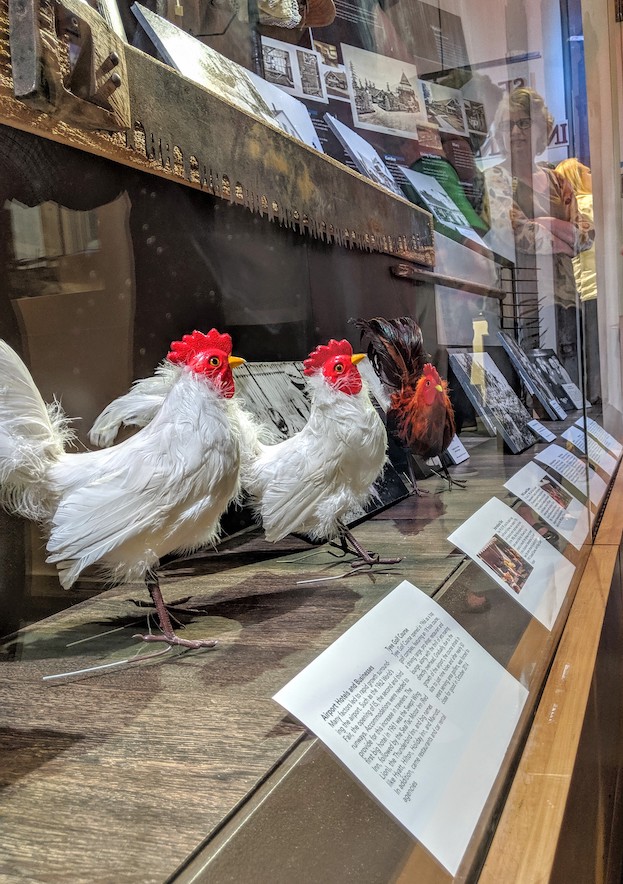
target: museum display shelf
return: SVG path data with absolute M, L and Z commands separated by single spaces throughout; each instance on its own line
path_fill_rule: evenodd
M 131 637 L 145 626 L 147 594 L 141 585 L 106 590 L 84 579 L 77 587 L 83 602 L 22 628 L 2 645 L 3 771 L 3 863 L 36 880 L 54 875 L 119 880 L 192 880 L 198 868 L 208 881 L 248 880 L 253 867 L 256 880 L 393 880 L 404 864 L 416 862 L 430 880 L 449 880 L 445 871 L 400 828 L 296 721 L 271 699 L 273 694 L 405 577 L 438 601 L 476 640 L 531 691 L 525 712 L 463 865 L 466 875 L 481 863 L 523 745 L 590 548 L 572 553 L 578 569 L 553 631 L 546 630 L 445 538 L 493 494 L 504 498 L 502 483 L 537 452 L 538 445 L 519 456 L 503 454 L 494 438 L 464 434 L 471 458 L 452 472 L 468 481 L 468 489 L 443 490 L 447 484 L 436 478 L 422 482 L 422 496 L 409 496 L 356 527 L 358 539 L 380 553 L 403 556 L 400 564 L 352 573 L 350 565 L 325 546 L 315 548 L 291 536 L 279 544 L 267 544 L 255 528 L 228 539 L 220 550 L 164 564 L 166 600 L 190 597 L 187 605 L 199 612 L 185 617 L 185 635 L 218 638 L 213 651 L 168 654 L 134 663 L 135 654 L 151 654 Z M 56 577 L 33 574 L 27 595 L 50 593 Z M 106 664 L 109 668 L 71 674 Z
M 545 93 L 556 122 L 540 161 L 551 166 L 569 152 L 568 133 L 588 152 L 585 120 L 562 117 L 585 100 L 576 67 L 549 54 L 563 37 L 578 51 L 568 11 L 541 9 L 544 33 L 532 34 L 524 9 L 484 3 L 487 34 L 446 2 L 342 4 L 326 27 L 283 29 L 262 25 L 260 3 L 169 4 L 163 15 L 116 0 L 0 0 L 0 143 L 6 163 L 0 178 L 0 336 L 22 355 L 45 401 L 60 398 L 83 447 L 94 417 L 137 378 L 150 377 L 174 341 L 195 329 L 226 331 L 249 366 L 286 364 L 299 387 L 277 403 L 258 381 L 257 416 L 291 435 L 291 413 L 307 417 L 303 378 L 295 367 L 320 343 L 340 337 L 361 348 L 356 319 L 409 317 L 421 326 L 426 357 L 449 383 L 458 436 L 470 457 L 450 470 L 466 489 L 429 475 L 412 494 L 400 477 L 352 528 L 362 545 L 397 564 L 355 568 L 341 549 L 293 535 L 269 544 L 247 510 L 229 510 L 219 546 L 161 561 L 162 588 L 181 635 L 217 640 L 215 649 L 196 651 L 140 643 L 136 634 L 158 629 L 145 584 L 110 585 L 88 570 L 68 592 L 62 589 L 39 530 L 0 510 L 0 878 L 56 881 L 356 884 L 595 880 L 619 884 L 623 853 L 620 771 L 623 767 L 621 520 L 623 477 L 614 471 L 581 549 L 568 543 L 503 485 L 543 449 L 527 422 L 538 415 L 567 450 L 573 446 L 560 435 L 583 416 L 617 431 L 618 345 L 608 341 L 606 382 L 592 409 L 568 375 L 554 389 L 553 366 L 567 364 L 581 387 L 589 378 L 580 353 L 595 316 L 575 302 L 561 316 L 552 281 L 553 246 L 540 266 L 506 224 L 518 193 L 515 175 L 498 219 L 489 214 L 497 196 L 486 173 L 512 166 L 501 135 L 536 128 L 499 115 L 510 90 L 529 83 Z M 317 737 L 272 697 L 406 579 L 433 600 L 527 691 L 526 702 L 455 877 L 379 804 Z M 542 592 L 554 612 L 549 629 L 526 609 L 517 582 L 501 586 L 447 538 L 496 497 L 541 533 L 532 543 L 561 553 L 540 586 L 564 585 L 563 594 Z M 536 384 L 529 355 L 548 355 Z M 393 438 L 391 476 L 405 467 Z M 514 58 L 524 35 L 528 52 Z

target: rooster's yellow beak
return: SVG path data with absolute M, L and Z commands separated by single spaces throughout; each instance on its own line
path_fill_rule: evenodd
M 234 356 L 228 356 L 228 363 L 232 369 L 238 367 L 246 362 L 243 358 Z
M 357 353 L 352 356 L 351 359 L 352 364 L 356 365 L 357 364 L 366 357 L 366 353 Z
M 441 384 L 435 386 L 436 391 L 441 392 L 443 392 L 443 388 Z

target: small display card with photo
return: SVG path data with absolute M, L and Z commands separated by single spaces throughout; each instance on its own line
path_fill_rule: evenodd
M 468 555 L 505 590 L 548 629 L 552 629 L 576 567 L 519 515 L 494 496 L 458 529 L 449 536 L 448 540 Z
M 593 419 L 581 417 L 576 421 L 576 425 L 580 427 L 586 427 L 588 434 L 597 441 L 614 457 L 618 460 L 623 453 L 623 445 L 619 442 Z
M 606 482 L 591 469 L 586 463 L 571 452 L 556 444 L 553 444 L 535 455 L 535 460 L 556 472 L 573 487 L 580 496 L 581 501 L 590 497 L 591 504 L 597 509 L 606 492 L 607 486 Z
M 403 582 L 275 695 L 274 699 L 313 731 L 384 808 L 452 874 L 456 873 L 508 748 L 527 697 L 527 691 L 441 607 L 409 582 Z
M 617 467 L 618 461 L 611 455 L 594 439 L 589 435 L 587 440 L 583 430 L 576 426 L 572 426 L 561 434 L 561 438 L 566 440 L 576 447 L 581 452 L 587 455 L 590 463 L 597 468 L 602 469 L 609 477 L 613 474 Z
M 536 419 L 528 422 L 528 426 L 534 433 L 536 437 L 546 442 L 552 442 L 556 439 L 556 435 Z
M 582 504 L 569 492 L 536 463 L 532 462 L 521 469 L 504 484 L 507 489 L 531 507 L 538 515 L 576 548 L 580 550 L 589 532 L 589 513 L 587 507 Z

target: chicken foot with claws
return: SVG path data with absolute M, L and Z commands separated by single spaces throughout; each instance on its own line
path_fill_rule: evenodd
M 446 490 L 452 491 L 453 484 L 464 490 L 467 486 L 467 481 L 463 480 L 457 479 L 451 475 L 446 465 L 442 463 L 440 471 L 430 466 L 429 467 L 434 474 L 440 478 L 448 482 L 448 489 Z
M 345 525 L 340 524 L 339 546 L 345 554 L 348 553 L 354 554 L 356 558 L 351 564 L 351 568 L 357 568 L 363 565 L 373 566 L 374 565 L 381 565 L 396 564 L 402 561 L 402 557 L 384 558 L 365 549 L 357 540 L 351 531 Z
M 137 634 L 133 636 L 147 642 L 162 642 L 172 645 L 177 645 L 191 649 L 212 648 L 218 643 L 214 640 L 196 640 L 184 639 L 177 636 L 173 628 L 167 607 L 164 602 L 157 578 L 146 579 L 147 587 L 157 612 L 161 634 Z

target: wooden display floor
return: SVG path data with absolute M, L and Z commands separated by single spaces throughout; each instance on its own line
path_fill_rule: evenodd
M 265 543 L 257 531 L 230 542 L 223 551 L 168 565 L 162 584 L 166 600 L 187 596 L 201 613 L 188 620 L 185 636 L 218 638 L 217 649 L 182 653 L 174 649 L 156 659 L 121 665 L 82 677 L 45 678 L 154 652 L 131 637 L 146 628 L 146 609 L 137 607 L 131 599 L 148 600 L 144 586 L 110 589 L 25 628 L 0 648 L 0 832 L 0 876 L 1 880 L 160 882 L 172 877 L 203 842 L 218 832 L 222 824 L 294 756 L 310 749 L 304 730 L 271 699 L 273 694 L 403 579 L 408 579 L 437 600 L 514 675 L 530 679 L 535 670 L 544 670 L 556 638 L 535 621 L 446 541 L 447 536 L 494 494 L 510 502 L 502 486 L 505 479 L 534 457 L 538 445 L 519 456 L 501 455 L 495 439 L 462 437 L 472 457 L 452 473 L 468 479 L 468 488 L 436 493 L 446 484 L 435 478 L 420 483 L 430 493 L 405 499 L 356 528 L 357 538 L 380 554 L 404 556 L 401 564 L 353 574 L 347 562 L 334 558 L 326 547 L 314 548 L 291 537 L 278 546 Z M 384 820 L 391 855 L 398 861 L 413 841 L 370 800 L 373 820 Z M 316 745 L 346 790 L 360 796 L 362 790 Z M 468 589 L 486 590 L 486 606 L 469 606 Z M 50 592 L 56 578 L 33 579 L 31 592 Z M 274 842 L 296 847 L 285 831 L 274 831 Z M 360 882 L 378 880 L 371 864 L 356 879 Z M 272 881 L 293 880 L 291 872 L 276 870 Z M 301 794 L 300 803 L 313 808 L 317 796 Z M 381 869 L 388 864 L 380 853 Z

